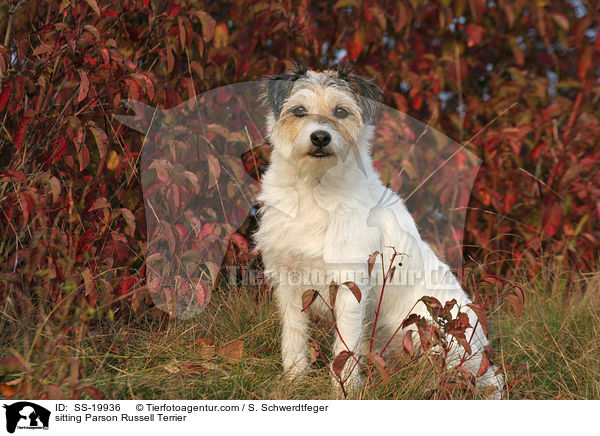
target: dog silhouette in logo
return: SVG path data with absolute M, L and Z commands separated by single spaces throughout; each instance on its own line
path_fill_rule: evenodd
M 50 411 L 34 403 L 22 401 L 8 405 L 2 405 L 6 410 L 6 426 L 8 433 L 13 433 L 20 422 L 22 426 L 35 427 L 40 426 L 40 420 L 43 428 L 48 428 L 50 415 Z

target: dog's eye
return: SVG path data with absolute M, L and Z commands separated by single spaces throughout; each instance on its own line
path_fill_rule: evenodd
M 302 117 L 308 114 L 307 109 L 302 106 L 298 106 L 292 110 L 293 115 L 297 117 Z
M 339 106 L 337 106 L 334 110 L 334 112 L 333 113 L 336 118 L 342 119 L 346 118 L 349 114 L 349 112 L 345 109 Z

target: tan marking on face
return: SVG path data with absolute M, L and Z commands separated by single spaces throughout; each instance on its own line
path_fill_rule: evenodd
M 343 147 L 346 151 L 359 149 L 358 140 L 364 127 L 362 116 L 360 108 L 353 95 L 349 94 L 346 90 L 330 85 L 309 82 L 300 84 L 290 97 L 282 109 L 281 115 L 276 124 L 276 129 L 292 142 L 296 142 L 300 134 L 307 123 L 317 123 L 336 131 L 344 142 Z M 341 106 L 350 113 L 343 119 L 335 117 L 334 111 L 337 106 Z M 293 110 L 301 105 L 307 110 L 307 115 L 298 117 L 293 114 Z
M 278 122 L 278 127 L 286 132 L 291 141 L 295 141 L 305 122 L 305 117 L 301 118 L 297 117 L 290 113 L 287 113 L 282 115 Z

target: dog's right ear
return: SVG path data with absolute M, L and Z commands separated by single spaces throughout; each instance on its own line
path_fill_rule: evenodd
M 308 69 L 304 63 L 295 63 L 292 69 L 283 74 L 268 76 L 263 78 L 264 94 L 263 96 L 268 108 L 273 114 L 276 119 L 279 118 L 282 108 L 285 102 L 290 95 L 294 86 L 294 82 L 300 78 L 306 75 Z

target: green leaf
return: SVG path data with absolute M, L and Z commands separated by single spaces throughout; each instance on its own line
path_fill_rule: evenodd
M 359 5 L 359 1 L 357 0 L 339 0 L 334 4 L 334 9 L 342 8 L 347 7 L 356 7 L 356 9 Z

